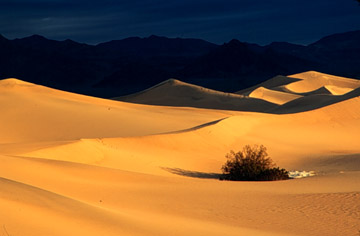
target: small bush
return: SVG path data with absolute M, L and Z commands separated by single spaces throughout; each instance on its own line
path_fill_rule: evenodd
M 282 180 L 289 179 L 288 173 L 285 169 L 281 169 L 274 164 L 270 157 L 269 158 L 266 149 L 263 145 L 257 146 L 259 145 L 252 146 L 246 145 L 243 150 L 236 153 L 232 151 L 226 155 L 227 161 L 222 167 L 223 175 L 219 178 L 222 180 L 247 181 L 265 181 Z

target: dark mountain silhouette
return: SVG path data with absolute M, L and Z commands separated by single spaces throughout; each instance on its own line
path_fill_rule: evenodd
M 165 37 L 161 37 L 153 35 L 147 38 L 132 37 L 121 40 L 115 40 L 108 42 L 99 44 L 95 47 L 102 50 L 115 52 L 122 55 L 134 56 L 151 57 L 165 56 L 169 57 L 188 56 L 190 57 L 199 56 L 217 47 L 217 45 L 198 39 L 184 39 L 178 38 L 170 39 Z
M 332 74 L 360 79 L 360 30 L 328 36 L 307 46 L 299 45 L 283 42 L 277 42 L 264 46 L 232 40 L 222 45 L 217 45 L 198 39 L 187 39 L 152 36 L 145 38 L 134 37 L 102 43 L 94 46 L 75 42 L 71 40 L 58 41 L 35 35 L 20 39 L 9 40 L 0 35 L 0 78 L 14 77 L 27 81 L 69 91 L 103 97 L 110 97 L 123 95 L 139 91 L 170 78 L 176 78 L 192 83 L 223 91 L 237 91 L 268 79 L 273 76 L 280 74 L 286 75 L 309 70 L 315 70 Z
M 227 80 L 227 84 L 223 84 L 222 90 L 230 90 L 234 87 L 248 87 L 262 82 L 265 78 L 269 78 L 281 74 L 290 74 L 304 71 L 316 64 L 315 63 L 292 55 L 285 54 L 281 51 L 277 51 L 267 47 L 262 47 L 241 42 L 237 40 L 231 40 L 215 50 L 199 58 L 193 63 L 183 69 L 178 77 L 187 80 L 192 79 L 196 81 L 197 78 L 206 79 L 210 82 L 213 81 L 213 85 L 208 84 L 208 87 L 213 87 L 222 82 Z
M 274 42 L 270 44 L 266 46 L 265 47 L 265 48 L 273 50 L 280 53 L 292 54 L 292 53 L 304 50 L 306 47 L 306 46 L 294 44 L 286 42 Z
M 328 51 L 331 50 L 329 49 L 338 51 L 350 49 L 360 49 L 360 43 L 359 45 L 360 37 L 360 31 L 353 31 L 345 33 L 330 35 L 332 36 L 327 36 L 314 43 L 309 45 L 309 47 L 313 49 L 324 50 Z

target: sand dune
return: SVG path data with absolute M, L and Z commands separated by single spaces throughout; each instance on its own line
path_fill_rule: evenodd
M 303 93 L 310 92 L 319 88 L 323 86 L 335 86 L 340 88 L 344 88 L 344 92 L 349 90 L 347 89 L 355 89 L 360 87 L 360 81 L 358 80 L 352 79 L 336 76 L 326 74 L 313 71 L 302 73 L 289 76 L 291 78 L 301 79 L 300 81 L 296 82 L 286 85 L 286 88 L 296 93 Z
M 352 91 L 357 88 L 359 87 L 352 88 L 342 87 L 332 85 L 328 85 L 324 87 L 332 93 L 330 94 L 337 95 L 343 95 Z
M 301 79 L 284 76 L 278 75 L 280 76 L 276 76 L 264 82 L 249 88 L 236 92 L 236 94 L 248 95 L 253 91 L 260 87 L 263 87 L 269 89 L 278 90 L 275 88 L 279 88 L 288 84 L 299 81 Z
M 182 82 L 182 81 L 171 79 L 139 93 L 123 97 L 113 98 L 116 100 L 135 103 L 155 105 L 172 106 L 190 107 L 205 108 L 227 110 L 235 110 L 248 111 L 263 112 L 275 108 L 277 104 L 268 101 L 236 94 L 221 92 L 194 85 Z
M 300 94 L 303 96 L 320 95 L 334 95 L 327 87 L 329 86 L 323 86 L 317 89 L 313 90 L 309 92 L 303 93 L 294 93 L 294 92 L 289 90 L 284 86 L 282 86 L 281 89 L 284 89 L 282 90 L 289 92 L 287 93 Z
M 261 87 L 272 90 L 303 95 L 319 94 L 329 92 L 334 95 L 342 95 L 360 87 L 360 81 L 353 79 L 330 75 L 313 71 L 310 71 L 302 73 L 286 76 L 277 76 L 255 86 L 236 92 L 236 94 L 248 95 L 252 92 Z M 325 88 L 328 92 L 324 91 Z
M 277 76 L 263 83 L 245 90 L 240 91 L 236 93 L 265 100 L 280 105 L 279 106 L 266 111 L 269 113 L 279 113 L 283 114 L 301 112 L 307 111 L 319 108 L 355 97 L 359 96 L 360 81 L 352 79 L 330 75 L 313 71 L 312 71 L 302 73 L 289 76 Z
M 318 94 L 310 95 L 299 98 L 288 102 L 279 107 L 272 110 L 273 113 L 279 113 L 286 114 L 291 113 L 302 112 L 312 110 L 326 106 L 353 98 L 360 96 L 360 88 L 351 91 L 343 95 L 333 96 L 335 95 Z
M 315 73 L 295 75 L 300 78 L 280 77 L 247 91 L 249 95 L 272 101 L 274 113 L 288 113 L 279 114 L 233 111 L 226 111 L 227 104 L 244 97 L 209 90 L 172 80 L 133 97 L 161 101 L 178 98 L 189 106 L 196 102 L 191 96 L 218 106 L 218 110 L 178 107 L 144 105 L 94 98 L 60 91 L 12 79 L 0 81 L 0 197 L 0 235 L 176 235 L 235 235 L 273 236 L 277 235 L 352 236 L 358 233 L 360 222 L 360 145 L 360 91 L 353 80 L 335 77 L 335 82 L 331 85 L 323 83 L 311 84 Z M 272 158 L 279 166 L 292 170 L 315 171 L 315 177 L 273 182 L 238 182 L 220 181 L 216 179 L 228 151 L 241 149 L 245 144 L 264 144 Z M 287 86 L 298 91 L 308 91 L 301 94 L 285 92 Z M 167 89 L 180 92 L 174 95 L 166 93 Z M 301 85 L 289 86 L 304 80 L 309 80 Z M 251 97 L 248 107 L 263 103 L 253 103 Z
M 281 105 L 298 98 L 302 97 L 301 95 L 297 95 L 289 93 L 282 92 L 273 90 L 267 89 L 263 87 L 259 87 L 250 93 L 249 96 L 250 97 L 262 99 L 273 103 Z
M 43 235 L 59 228 L 57 235 L 84 233 L 95 235 L 99 233 L 134 235 L 189 235 L 217 235 L 222 232 L 231 235 L 245 234 L 252 235 L 337 235 L 341 234 L 350 235 L 355 232 L 358 221 L 358 195 L 352 191 L 358 189 L 356 180 L 360 175 L 351 173 L 336 177 L 331 175 L 311 179 L 296 180 L 296 188 L 294 182 L 284 181 L 270 184 L 266 183 L 236 183 L 187 178 L 161 177 L 121 171 L 77 164 L 19 158 L 15 159 L 4 157 L 8 159 L 6 167 L 10 168 L 13 162 L 22 167 L 7 175 L 14 176 L 18 181 L 1 180 L 1 202 L 9 214 L 0 216 L 10 233 L 21 233 L 23 229 Z M 17 216 L 15 209 L 20 208 L 26 214 Z M 43 221 L 28 219 L 32 211 L 32 217 L 37 217 Z M 44 181 L 42 173 L 48 173 L 52 173 Z M 26 222 L 20 228 L 16 223 L 20 220 Z M 35 167 L 37 172 L 27 170 Z M 28 183 L 24 185 L 17 181 Z M 19 195 L 16 200 L 10 200 Z M 265 222 L 259 227 L 260 222 Z
M 217 118 L 222 118 L 228 116 L 231 112 L 226 111 L 196 110 L 190 108 L 176 109 L 169 107 L 156 107 L 125 103 L 90 97 L 61 91 L 13 79 L 8 79 L 0 81 L 0 109 L 2 116 L 0 126 L 0 143 L 32 142 L 41 141 L 58 141 L 73 140 L 83 138 L 95 138 L 129 136 L 143 135 L 173 131 L 192 127 L 202 123 L 209 122 Z M 162 122 L 157 122 L 162 119 Z
M 246 143 L 254 144 L 261 143 L 272 148 L 271 152 L 275 155 L 274 160 L 286 168 L 293 169 L 299 166 L 299 162 L 305 158 L 318 155 L 349 154 L 356 154 L 358 149 L 358 140 L 360 136 L 360 98 L 354 98 L 324 108 L 308 112 L 280 116 L 269 114 L 250 114 L 242 113 L 203 127 L 196 129 L 166 134 L 137 137 L 97 139 L 93 140 L 89 139 L 76 141 L 56 146 L 47 147 L 13 154 L 24 156 L 67 161 L 96 165 L 130 171 L 161 175 L 170 174 L 159 167 L 176 168 L 191 170 L 196 167 L 195 171 L 210 173 L 218 172 L 224 160 L 224 154 L 233 149 L 239 149 L 239 145 Z M 276 135 L 273 131 L 276 126 Z M 193 158 L 184 158 L 189 156 Z
M 338 102 L 349 98 L 348 96 L 340 98 L 336 97 L 350 93 L 360 87 L 360 82 L 357 80 L 324 74 L 318 72 L 311 71 L 289 76 L 277 76 L 253 87 L 239 91 L 235 93 L 225 93 L 182 82 L 178 80 L 172 79 L 166 81 L 139 93 L 123 97 L 113 98 L 117 100 L 134 103 L 167 106 L 193 107 L 213 109 L 275 113 L 290 113 L 306 111 L 318 108 Z

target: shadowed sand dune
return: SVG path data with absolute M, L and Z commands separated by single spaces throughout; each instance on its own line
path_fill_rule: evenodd
M 301 95 L 305 95 L 322 94 L 342 95 L 355 89 L 360 87 L 360 81 L 353 79 L 330 75 L 314 71 L 310 71 L 302 73 L 287 76 L 277 76 L 255 86 L 236 92 L 236 94 L 248 95 L 252 92 L 261 87 L 271 90 L 279 91 Z
M 113 98 L 116 100 L 135 103 L 168 106 L 195 107 L 213 109 L 275 113 L 292 113 L 306 111 L 318 108 L 348 99 L 352 96 L 358 96 L 356 92 L 352 92 L 360 87 L 360 81 L 352 79 L 329 75 L 312 71 L 302 73 L 289 76 L 277 76 L 253 87 L 233 93 L 225 93 L 182 82 L 178 80 L 171 79 L 157 85 L 141 92 L 123 97 Z
M 279 87 L 284 86 L 291 83 L 299 81 L 301 79 L 284 76 L 279 75 L 264 82 L 249 88 L 235 92 L 237 94 L 248 95 L 253 91 L 260 87 L 263 87 L 269 89 L 273 89 Z
M 145 105 L 101 99 L 59 91 L 14 79 L 0 80 L 0 223 L 0 235 L 143 235 L 172 235 L 176 236 L 193 235 L 235 235 L 273 236 L 277 235 L 348 236 L 357 235 L 360 223 L 360 145 L 360 103 L 359 90 L 354 80 L 321 75 L 322 82 L 313 82 L 320 74 L 312 72 L 296 75 L 297 79 L 290 77 L 277 77 L 245 92 L 264 99 L 245 98 L 249 103 L 245 107 L 260 106 L 252 110 L 264 109 L 263 104 L 272 104 L 273 113 L 227 111 L 229 104 L 245 97 L 241 95 L 229 95 L 176 81 L 169 81 L 133 97 L 163 100 L 179 98 L 180 102 L 189 106 L 200 101 L 217 104 L 217 109 L 207 109 Z M 272 159 L 280 166 L 291 170 L 315 170 L 316 176 L 307 178 L 272 182 L 240 182 L 220 181 L 216 179 L 228 150 L 238 150 L 247 144 L 262 144 L 266 146 Z M 326 84 L 324 76 L 329 77 L 333 84 Z M 175 97 L 166 90 L 178 93 Z M 298 94 L 294 90 L 305 93 Z
M 250 97 L 236 94 L 221 92 L 194 85 L 182 82 L 182 81 L 171 79 L 139 93 L 123 97 L 114 98 L 114 100 L 118 100 L 126 102 L 155 105 L 171 106 L 192 107 L 228 110 L 255 111 L 253 112 L 264 112 L 276 107 L 274 103 L 254 97 Z
M 343 95 L 339 95 L 333 96 L 335 95 L 318 94 L 310 95 L 299 98 L 295 100 L 290 101 L 277 108 L 274 109 L 270 112 L 276 113 L 280 113 L 284 114 L 287 113 L 291 113 L 302 112 L 312 110 L 326 106 L 343 101 L 350 99 L 359 97 L 360 95 L 360 88 L 357 88 Z
M 313 71 L 303 73 L 295 74 L 288 77 L 293 78 L 300 79 L 300 81 L 289 84 L 286 85 L 286 88 L 293 92 L 300 93 L 304 93 L 312 91 L 317 89 L 323 86 L 328 86 L 326 85 L 335 86 L 340 88 L 351 89 L 355 89 L 360 87 L 360 81 L 358 80 L 352 79 L 336 76 L 326 74 Z

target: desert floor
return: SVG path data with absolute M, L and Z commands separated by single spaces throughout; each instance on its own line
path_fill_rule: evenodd
M 0 82 L 0 236 L 113 235 L 166 236 L 173 235 L 216 236 L 261 235 L 354 236 L 359 235 L 360 227 L 360 81 L 313 72 L 306 72 L 297 75 L 276 77 L 254 87 L 232 94 L 207 89 L 175 80 L 170 80 L 140 93 L 109 100 L 69 93 L 9 78 Z M 264 144 L 276 164 L 289 170 L 315 171 L 316 175 L 311 177 L 271 182 L 243 182 L 221 181 L 217 177 L 225 160 L 225 154 L 231 150 L 238 151 L 246 144 Z

